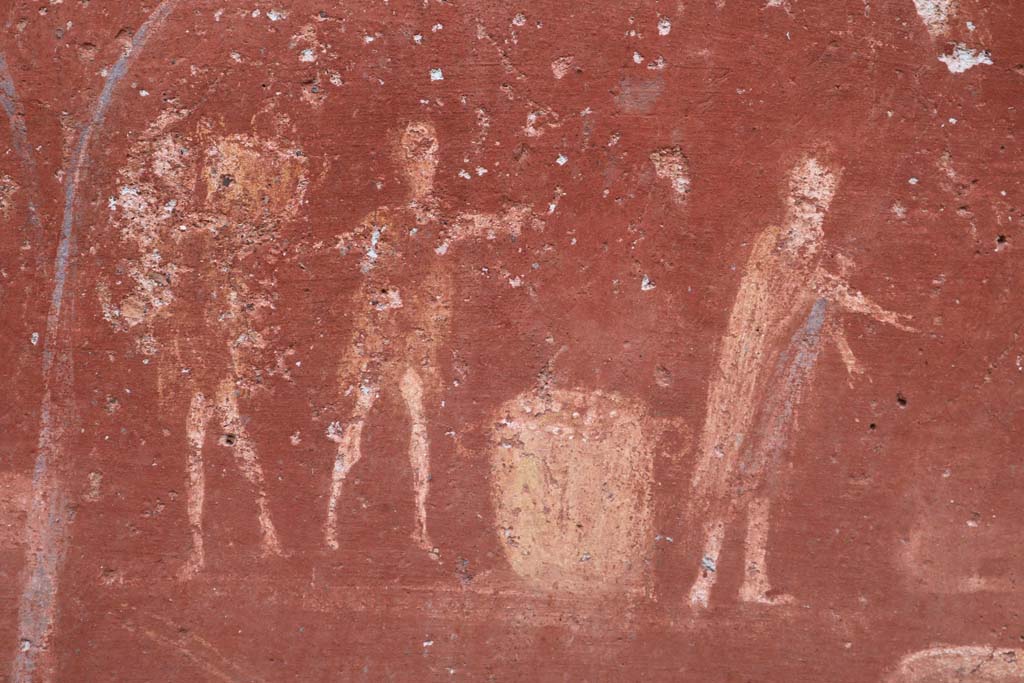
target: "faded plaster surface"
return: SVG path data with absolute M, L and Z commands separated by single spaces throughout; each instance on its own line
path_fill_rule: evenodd
M 1024 341 L 1020 144 L 1024 6 L 1004 0 L 646 2 L 630 4 L 383 2 L 361 4 L 16 0 L 0 6 L 0 355 L 8 377 L 0 424 L 0 675 L 10 681 L 553 680 L 1004 682 L 1024 680 L 1022 465 Z
M 652 495 L 654 427 L 643 409 L 618 396 L 575 391 L 556 390 L 528 392 L 500 408 L 492 449 L 492 482 L 496 530 L 510 566 L 528 585 L 549 591 L 598 595 L 609 591 L 640 592 L 648 582 L 654 542 Z

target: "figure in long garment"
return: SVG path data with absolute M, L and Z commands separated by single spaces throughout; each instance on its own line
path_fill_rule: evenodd
M 773 594 L 766 564 L 771 498 L 777 493 L 779 464 L 789 445 L 799 400 L 812 372 L 825 336 L 833 338 L 850 372 L 860 371 L 835 316 L 838 308 L 858 312 L 903 330 L 910 330 L 896 313 L 887 312 L 848 287 L 840 277 L 825 272 L 821 266 L 822 225 L 836 189 L 837 173 L 810 156 L 797 163 L 790 173 L 785 219 L 782 225 L 768 227 L 756 238 L 730 316 L 709 390 L 706 416 L 693 475 L 688 519 L 699 529 L 703 549 L 698 574 L 688 595 L 694 607 L 706 607 L 716 578 L 726 532 L 746 517 L 744 572 L 739 598 L 744 601 L 773 603 L 789 599 Z
M 516 237 L 526 225 L 537 229 L 540 224 L 528 207 L 515 204 L 498 214 L 465 213 L 447 218 L 434 192 L 439 147 L 435 128 L 427 122 L 412 122 L 401 133 L 394 152 L 411 195 L 406 205 L 381 207 L 367 215 L 355 230 L 345 235 L 339 245 L 344 253 L 352 246 L 362 251 L 362 282 L 350 303 L 355 314 L 351 339 L 339 369 L 340 391 L 354 407 L 347 422 L 331 424 L 327 436 L 338 445 L 331 477 L 324 536 L 327 547 L 338 549 L 338 506 L 346 478 L 362 456 L 362 433 L 367 419 L 382 390 L 398 389 L 409 419 L 408 456 L 412 470 L 415 501 L 415 525 L 412 536 L 417 545 L 437 556 L 428 531 L 426 506 L 430 483 L 430 447 L 426 408 L 437 404 L 440 391 L 439 352 L 448 330 L 453 282 L 450 251 L 461 241 L 478 238 L 492 240 L 502 236 Z
M 105 318 L 119 331 L 135 331 L 140 352 L 156 356 L 162 399 L 170 393 L 171 405 L 188 404 L 185 420 L 188 524 L 191 544 L 180 578 L 193 577 L 206 562 L 203 528 L 205 489 L 204 453 L 212 424 L 220 446 L 230 449 L 239 470 L 254 492 L 262 555 L 283 553 L 268 503 L 264 473 L 239 403 L 260 388 L 268 371 L 265 311 L 273 307 L 276 295 L 271 265 L 278 255 L 277 228 L 295 216 L 306 192 L 305 159 L 274 139 L 262 139 L 249 134 L 214 135 L 209 124 L 200 121 L 194 132 L 175 128 L 190 112 L 173 110 L 161 116 L 141 137 L 129 155 L 130 164 L 120 171 L 117 196 L 110 199 L 113 220 L 121 229 L 122 240 L 139 255 L 119 265 L 128 275 L 112 284 L 131 287 L 130 292 L 113 294 L 111 284 L 102 280 L 98 287 Z

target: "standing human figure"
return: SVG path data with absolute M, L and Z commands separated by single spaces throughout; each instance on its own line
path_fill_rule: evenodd
M 461 241 L 519 235 L 524 225 L 539 226 L 529 207 L 515 204 L 500 214 L 479 213 L 445 214 L 434 190 L 439 148 L 435 127 L 427 122 L 411 122 L 399 134 L 394 153 L 408 189 L 409 200 L 400 206 L 384 206 L 369 213 L 340 243 L 344 252 L 354 245 L 362 251 L 361 269 L 362 281 L 350 301 L 354 315 L 351 337 L 339 368 L 339 388 L 353 405 L 348 419 L 329 428 L 328 436 L 337 446 L 331 478 L 324 534 L 327 547 L 338 549 L 338 506 L 346 479 L 363 454 L 362 434 L 366 421 L 382 391 L 397 389 L 409 418 L 408 455 L 412 470 L 415 501 L 415 525 L 412 536 L 417 545 L 437 556 L 428 531 L 426 504 L 430 485 L 430 447 L 426 406 L 437 404 L 441 386 L 440 351 L 448 331 L 453 287 L 452 251 Z
M 305 158 L 276 138 L 216 133 L 212 124 L 200 120 L 192 130 L 181 130 L 190 111 L 168 111 L 142 134 L 128 155 L 129 163 L 119 172 L 117 194 L 109 200 L 113 223 L 120 228 L 122 243 L 137 254 L 122 261 L 118 268 L 126 275 L 113 283 L 103 279 L 97 287 L 105 317 L 116 330 L 135 333 L 139 352 L 156 358 L 161 400 L 188 407 L 185 417 L 187 515 L 191 545 L 180 578 L 191 578 L 206 565 L 203 527 L 206 487 L 204 456 L 211 427 L 218 435 L 217 444 L 231 451 L 238 469 L 254 493 L 262 555 L 278 555 L 283 552 L 270 510 L 264 472 L 240 403 L 260 389 L 269 371 L 266 311 L 273 308 L 277 295 L 271 264 L 278 256 L 278 227 L 296 216 L 306 189 Z
M 851 372 L 858 369 L 832 310 L 836 306 L 864 314 L 907 331 L 896 314 L 885 311 L 849 289 L 843 280 L 824 271 L 821 265 L 822 227 L 838 183 L 837 173 L 813 157 L 805 157 L 791 169 L 784 223 L 767 227 L 755 240 L 736 296 L 709 389 L 706 415 L 692 480 L 689 521 L 698 527 L 702 550 L 701 565 L 688 597 L 692 606 L 707 607 L 727 530 L 745 517 L 746 525 L 744 576 L 739 598 L 753 602 L 779 602 L 787 597 L 773 595 L 766 564 L 771 500 L 777 494 L 779 461 L 789 446 L 797 405 L 815 365 L 824 335 L 834 338 Z

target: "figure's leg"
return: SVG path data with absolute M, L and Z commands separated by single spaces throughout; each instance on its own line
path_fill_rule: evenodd
M 719 518 L 710 521 L 705 527 L 705 538 L 699 573 L 690 589 L 689 602 L 694 608 L 707 608 L 709 596 L 717 578 L 717 566 L 725 532 L 725 521 Z
M 416 528 L 413 537 L 421 547 L 429 551 L 433 549 L 427 530 L 426 502 L 429 490 L 430 474 L 429 451 L 429 442 L 423 404 L 423 382 L 414 367 L 409 367 L 401 379 L 401 392 L 409 414 L 411 426 L 410 430 L 409 453 L 413 474 L 416 508 Z
M 324 532 L 326 545 L 332 549 L 338 549 L 337 532 L 337 506 L 342 490 L 343 484 L 350 471 L 361 458 L 361 435 L 365 421 L 372 407 L 378 392 L 376 387 L 364 385 L 359 387 L 356 407 L 350 422 L 346 425 L 340 434 L 329 433 L 329 437 L 338 444 L 332 473 L 327 515 Z
M 769 596 L 771 589 L 766 562 L 767 546 L 769 531 L 770 499 L 766 496 L 758 496 L 751 501 L 748 507 L 747 529 L 745 543 L 745 556 L 744 579 L 740 589 L 739 596 L 742 601 L 772 604 L 789 603 L 792 599 L 789 595 Z
M 202 523 L 205 490 L 204 471 L 202 453 L 209 416 L 209 411 L 205 396 L 201 393 L 196 393 L 191 400 L 186 426 L 188 444 L 187 467 L 188 482 L 187 487 L 187 510 L 192 544 L 189 557 L 181 573 L 181 578 L 189 578 L 201 569 L 205 560 L 203 540 Z
M 234 442 L 225 444 L 232 447 L 240 470 L 255 490 L 258 518 L 261 531 L 261 543 L 263 554 L 283 554 L 270 513 L 266 493 L 264 474 L 251 440 L 240 417 L 233 383 L 229 380 L 222 384 L 219 400 L 222 415 L 224 431 L 227 438 L 233 438 Z
M 352 302 L 355 309 L 361 311 L 354 323 L 348 350 L 340 360 L 338 371 L 339 386 L 343 393 L 356 392 L 355 404 L 352 414 L 343 429 L 334 422 L 328 429 L 328 438 L 338 444 L 332 471 L 327 513 L 324 530 L 325 542 L 328 547 L 336 550 L 339 546 L 337 538 L 337 509 L 344 483 L 350 471 L 362 457 L 361 440 L 364 424 L 379 394 L 385 339 L 389 336 L 382 328 L 381 312 L 367 306 L 367 301 L 372 303 L 386 285 L 372 277 L 368 277 Z

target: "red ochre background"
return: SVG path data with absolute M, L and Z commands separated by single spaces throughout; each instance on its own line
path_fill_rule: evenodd
M 944 644 L 1021 647 L 1021 457 L 1023 382 L 1020 104 L 1024 80 L 1024 5 L 963 0 L 953 38 L 931 38 L 910 0 L 580 3 L 412 2 L 181 2 L 153 32 L 117 87 L 80 181 L 64 316 L 73 364 L 68 412 L 74 421 L 59 470 L 70 508 L 52 639 L 53 680 L 551 680 L 878 681 L 907 653 Z M 224 134 L 273 135 L 266 112 L 287 115 L 289 140 L 306 156 L 310 184 L 299 216 L 280 225 L 273 262 L 256 255 L 241 266 L 277 278 L 270 349 L 295 351 L 241 408 L 264 469 L 270 506 L 287 556 L 261 559 L 253 494 L 225 448 L 206 447 L 206 567 L 191 581 L 177 578 L 190 544 L 185 506 L 186 397 L 160 403 L 156 364 L 104 320 L 95 287 L 124 257 L 107 206 L 134 140 L 168 107 L 189 108 Z M 686 600 L 701 554 L 684 511 L 717 351 L 753 238 L 783 215 L 788 168 L 807 153 L 823 154 L 843 172 L 825 226 L 825 267 L 849 258 L 848 281 L 885 308 L 913 316 L 913 335 L 849 313 L 840 319 L 865 374 L 850 376 L 834 346 L 824 347 L 784 464 L 784 488 L 773 509 L 769 554 L 773 585 L 796 598 L 792 605 L 751 605 L 735 600 L 741 567 L 725 566 L 709 610 L 693 611 Z M 0 239 L 0 352 L 7 378 L 0 425 L 0 670 L 10 671 L 18 648 L 18 608 L 25 579 L 25 524 L 39 432 L 43 335 L 71 150 L 112 65 L 154 6 L 153 2 L 6 2 L 1 43 L 36 164 L 35 179 L 15 152 L 9 126 L 0 127 L 0 172 L 6 179 Z M 410 121 L 432 122 L 440 145 L 435 193 L 454 211 L 496 212 L 521 203 L 544 215 L 545 227 L 509 240 L 463 242 L 446 255 L 455 278 L 450 332 L 441 350 L 444 407 L 430 406 L 431 486 L 427 507 L 438 562 L 413 544 L 412 476 L 405 452 L 409 422 L 396 391 L 384 391 L 364 430 L 365 455 L 349 477 L 339 508 L 339 550 L 326 549 L 321 531 L 335 446 L 323 435 L 330 421 L 343 420 L 336 372 L 352 331 L 360 261 L 332 246 L 375 207 L 401 204 L 408 195 L 392 152 L 394 137 Z M 544 371 L 558 388 L 620 393 L 671 425 L 655 449 L 652 493 L 655 541 L 642 594 L 600 595 L 522 589 L 503 556 L 490 499 L 490 434 L 499 405 L 535 387 Z M 655 172 L 650 153 L 675 146 L 687 156 L 691 186 L 683 202 Z M 954 75 L 938 58 L 964 37 L 963 18 L 976 25 L 969 41 L 990 51 L 993 62 Z M 316 62 L 300 61 L 303 28 L 317 42 Z M 526 135 L 527 116 L 545 111 L 540 135 Z M 27 208 L 33 187 L 42 224 L 34 229 Z M 984 591 L 961 588 L 972 575 L 989 581 Z M 566 75 L 556 79 L 551 63 L 571 56 Z M 198 352 L 191 366 L 221 362 Z

